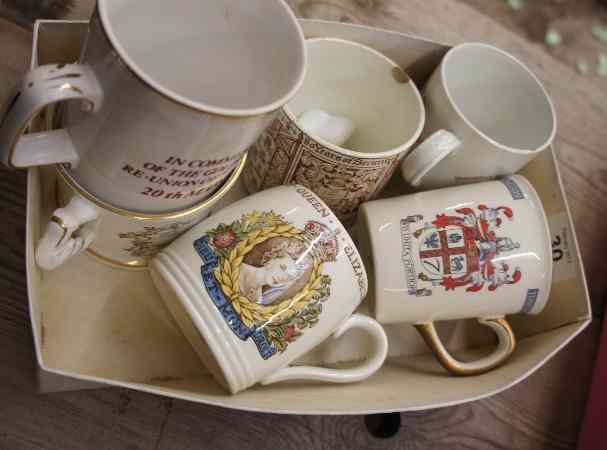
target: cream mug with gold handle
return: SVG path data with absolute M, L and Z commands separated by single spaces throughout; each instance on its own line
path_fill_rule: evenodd
M 504 316 L 511 314 L 538 314 L 543 310 L 549 298 L 552 276 L 552 260 L 551 241 L 546 217 L 540 200 L 533 186 L 523 176 L 515 175 L 502 180 L 449 188 L 371 202 L 363 205 L 359 213 L 359 248 L 372 275 L 370 284 L 372 313 L 380 323 L 412 322 L 447 370 L 456 375 L 473 375 L 488 371 L 504 363 L 515 349 L 515 336 Z M 490 355 L 472 362 L 459 362 L 447 350 L 436 332 L 434 321 L 479 318 L 479 322 L 492 328 L 498 336 L 498 348 Z
M 275 114 L 296 92 L 305 77 L 305 51 L 303 34 L 292 11 L 283 0 L 228 0 L 216 1 L 180 0 L 177 4 L 164 0 L 146 0 L 143 13 L 139 0 L 97 0 L 97 8 L 91 20 L 84 50 L 78 64 L 42 65 L 27 74 L 0 121 L 0 161 L 10 167 L 26 167 L 62 163 L 75 182 L 104 201 L 118 208 L 145 214 L 155 214 L 187 209 L 210 197 L 237 166 L 247 149 L 273 120 Z M 44 107 L 61 102 L 63 129 L 21 136 L 29 121 Z

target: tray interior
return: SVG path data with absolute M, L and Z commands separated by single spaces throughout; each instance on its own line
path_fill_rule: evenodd
M 553 150 L 543 154 L 522 171 L 538 190 L 547 212 L 553 234 L 568 236 L 568 251 L 565 258 L 555 264 L 555 275 L 549 304 L 541 315 L 510 317 L 519 345 L 513 359 L 505 366 L 488 374 L 470 378 L 452 378 L 439 366 L 413 328 L 407 324 L 386 326 L 390 344 L 390 359 L 377 375 L 363 382 L 347 386 L 289 383 L 254 388 L 235 396 L 228 396 L 210 377 L 183 336 L 156 292 L 146 272 L 126 272 L 101 265 L 86 255 L 79 256 L 54 272 L 41 272 L 33 259 L 35 245 L 55 205 L 55 172 L 51 169 L 31 169 L 28 186 L 28 215 L 27 260 L 29 297 L 38 361 L 43 370 L 63 375 L 234 408 L 276 412 L 345 414 L 420 409 L 473 400 L 504 389 L 528 375 L 577 334 L 588 324 L 591 315 L 583 270 Z M 307 36 L 333 36 L 360 41 L 383 51 L 409 69 L 420 83 L 427 76 L 447 47 L 402 34 L 349 25 L 312 21 L 302 21 Z M 494 336 L 474 320 L 440 323 L 439 330 L 448 347 L 463 359 L 487 352 L 494 343 Z M 350 364 L 366 355 L 366 342 L 363 336 L 351 333 L 332 346 L 321 345 L 298 362 L 332 365 Z M 73 44 L 73 36 L 82 35 L 85 25 L 46 21 L 37 31 L 47 33 L 65 52 L 48 45 L 37 55 L 40 63 L 49 62 L 47 58 L 72 58 L 80 49 Z M 384 195 L 403 194 L 402 181 L 396 176 Z M 224 204 L 246 195 L 240 184 L 224 199 Z M 360 312 L 367 311 L 364 302 Z

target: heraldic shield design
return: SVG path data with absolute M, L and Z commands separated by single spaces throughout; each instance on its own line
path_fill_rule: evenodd
M 505 255 L 520 248 L 520 244 L 502 234 L 502 226 L 505 222 L 515 220 L 512 209 L 506 206 L 490 207 L 480 203 L 476 209 L 462 208 L 455 210 L 456 215 L 439 214 L 432 222 L 427 222 L 419 215 L 407 217 L 401 221 L 401 233 L 403 248 L 402 259 L 404 263 L 408 293 L 419 297 L 432 295 L 432 287 L 441 287 L 446 291 L 454 291 L 461 288 L 469 292 L 493 292 L 504 286 L 516 284 L 522 279 L 522 273 L 519 267 L 511 267 L 503 262 L 497 262 L 499 256 Z
M 318 322 L 325 302 L 330 298 L 331 277 L 323 272 L 324 265 L 337 261 L 338 244 L 337 235 L 324 224 L 317 221 L 307 221 L 301 229 L 274 212 L 262 212 L 254 211 L 229 224 L 221 224 L 194 242 L 194 246 L 202 261 L 201 271 L 203 283 L 213 302 L 234 334 L 244 341 L 250 339 L 255 343 L 262 358 L 267 359 L 278 353 L 283 352 L 309 328 L 314 327 Z

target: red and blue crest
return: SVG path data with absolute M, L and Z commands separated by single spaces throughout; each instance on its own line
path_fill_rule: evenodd
M 488 291 L 493 291 L 505 285 L 517 284 L 522 278 L 521 270 L 516 267 L 512 268 L 503 262 L 499 262 L 499 256 L 516 250 L 521 246 L 501 233 L 502 223 L 515 219 L 511 208 L 503 206 L 492 208 L 481 204 L 475 210 L 471 208 L 462 208 L 455 210 L 455 215 L 443 214 L 437 215 L 435 220 L 426 223 L 413 233 L 418 245 L 418 261 L 422 271 L 417 275 L 418 280 L 442 286 L 448 291 L 463 287 L 469 292 L 480 292 L 486 287 Z M 408 223 L 414 223 L 411 217 Z

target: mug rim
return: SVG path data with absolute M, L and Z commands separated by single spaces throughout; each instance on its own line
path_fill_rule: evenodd
M 106 212 L 129 218 L 133 220 L 144 221 L 169 220 L 180 219 L 198 213 L 202 210 L 209 208 L 226 195 L 237 182 L 246 164 L 248 153 L 245 152 L 236 168 L 232 171 L 230 175 L 216 191 L 208 198 L 187 208 L 173 212 L 163 213 L 144 213 L 132 211 L 114 206 L 106 201 L 99 198 L 76 182 L 69 172 L 66 164 L 58 164 L 55 166 L 57 173 L 63 182 L 74 192 L 92 203 Z
M 489 44 L 478 42 L 469 42 L 452 47 L 445 55 L 440 65 L 441 85 L 448 99 L 451 106 L 455 111 L 459 118 L 475 133 L 483 139 L 487 141 L 493 146 L 505 151 L 523 155 L 538 154 L 551 145 L 555 138 L 557 130 L 557 120 L 555 108 L 551 98 L 543 84 L 535 74 L 521 61 L 513 55 L 499 48 Z M 479 129 L 462 111 L 453 97 L 447 83 L 446 67 L 449 60 L 453 55 L 461 50 L 470 47 L 480 47 L 492 50 L 513 61 L 529 75 L 539 88 L 543 94 L 549 106 L 551 112 L 552 128 L 548 138 L 540 145 L 533 149 L 517 148 L 500 143 Z
M 249 117 L 267 114 L 279 109 L 291 100 L 302 86 L 305 79 L 307 64 L 307 55 L 305 49 L 305 36 L 296 16 L 284 0 L 276 0 L 285 11 L 294 26 L 301 49 L 302 48 L 299 73 L 296 81 L 288 92 L 271 103 L 255 108 L 227 108 L 209 105 L 202 102 L 192 100 L 164 86 L 149 76 L 130 58 L 128 53 L 122 45 L 112 29 L 106 4 L 111 0 L 97 0 L 95 10 L 99 17 L 102 31 L 128 70 L 140 80 L 155 91 L 167 99 L 186 107 L 207 113 L 229 117 Z
M 289 107 L 288 102 L 282 108 L 285 114 L 294 125 L 304 134 L 321 145 L 337 153 L 361 159 L 374 159 L 391 157 L 405 152 L 411 148 L 421 135 L 426 123 L 426 108 L 419 89 L 416 84 L 401 66 L 381 52 L 373 48 L 357 42 L 339 38 L 322 37 L 306 39 L 304 43 L 322 41 L 328 41 L 339 42 L 356 47 L 362 48 L 370 52 L 383 59 L 391 65 L 400 69 L 410 80 L 404 84 L 409 84 L 417 100 L 420 113 L 418 119 L 418 125 L 415 131 L 407 141 L 395 148 L 381 152 L 361 152 L 336 145 L 308 132 L 300 127 L 295 116 Z

